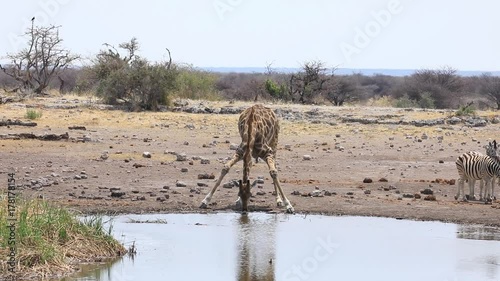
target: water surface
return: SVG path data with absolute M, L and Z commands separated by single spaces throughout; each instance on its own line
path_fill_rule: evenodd
M 134 241 L 138 252 L 133 258 L 128 256 L 100 267 L 87 268 L 79 277 L 66 278 L 61 280 L 123 281 L 130 280 L 246 280 L 260 281 L 283 280 L 398 280 L 434 280 L 445 281 L 468 280 L 500 280 L 500 233 L 498 229 L 478 226 L 465 226 L 436 222 L 423 222 L 367 217 L 338 217 L 253 213 L 246 215 L 234 213 L 207 214 L 126 215 L 113 218 L 114 236 L 128 246 Z

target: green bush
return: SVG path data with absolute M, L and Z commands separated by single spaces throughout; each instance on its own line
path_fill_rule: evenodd
M 476 113 L 474 107 L 473 109 L 470 105 L 466 105 L 464 106 L 460 106 L 458 110 L 455 113 L 456 116 L 474 116 Z
M 406 94 L 401 97 L 402 98 L 397 99 L 395 103 L 395 107 L 400 108 L 412 108 L 417 107 L 417 102 L 409 98 L 410 97 Z
M 28 119 L 33 120 L 38 119 L 42 117 L 42 112 L 34 109 L 27 109 L 26 112 L 25 117 Z
M 272 80 L 270 79 L 266 79 L 265 84 L 265 89 L 268 94 L 275 99 L 280 100 L 288 100 L 288 96 L 287 91 L 285 85 L 276 83 Z
M 159 105 L 169 105 L 170 98 L 169 95 L 175 90 L 178 73 L 177 67 L 171 61 L 162 63 L 152 63 L 135 54 L 140 47 L 134 37 L 130 42 L 120 44 L 119 47 L 127 51 L 127 55 L 123 56 L 115 49 L 112 47 L 106 51 L 102 51 L 97 55 L 91 68 L 94 75 L 97 81 L 97 87 L 96 94 L 103 99 L 104 102 L 110 104 L 126 104 L 132 110 L 151 110 L 155 111 L 159 109 Z
M 175 91 L 171 94 L 179 98 L 193 99 L 220 100 L 220 96 L 215 86 L 218 78 L 215 74 L 205 71 L 199 70 L 189 67 L 180 69 L 175 83 Z
M 425 92 L 420 95 L 420 100 L 418 101 L 418 105 L 420 108 L 424 108 L 431 109 L 435 108 L 435 102 L 433 98 L 432 99 L 432 94 L 428 92 Z

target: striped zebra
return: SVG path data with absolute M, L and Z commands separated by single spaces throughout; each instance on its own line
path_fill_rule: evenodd
M 480 200 L 488 200 L 494 198 L 494 186 L 496 177 L 500 175 L 500 161 L 497 155 L 497 144 L 494 140 L 492 144 L 491 141 L 488 146 L 485 146 L 487 155 L 484 155 L 478 152 L 473 151 L 465 153 L 458 157 L 456 161 L 456 165 L 459 175 L 456 199 L 457 201 L 462 194 L 462 201 L 468 201 L 464 191 L 464 182 L 468 180 L 469 190 L 469 199 L 475 199 L 474 192 L 475 180 L 481 180 L 480 185 Z

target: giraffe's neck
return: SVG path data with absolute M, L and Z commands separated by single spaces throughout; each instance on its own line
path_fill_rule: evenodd
M 250 168 L 251 164 L 252 152 L 254 146 L 255 140 L 255 135 L 253 131 L 255 126 L 254 121 L 255 123 L 254 108 L 251 108 L 251 109 L 248 116 L 246 121 L 247 135 L 247 140 L 246 147 L 243 158 L 244 165 L 243 170 L 243 182 L 246 183 L 249 179 Z

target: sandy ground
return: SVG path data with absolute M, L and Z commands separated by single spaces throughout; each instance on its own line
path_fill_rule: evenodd
M 204 212 L 235 211 L 234 202 L 237 198 L 237 188 L 219 188 L 208 210 L 199 209 L 199 205 L 214 183 L 215 179 L 199 179 L 199 175 L 208 174 L 218 177 L 223 164 L 235 152 L 229 149 L 231 144 L 239 144 L 240 140 L 237 130 L 238 115 L 206 114 L 194 114 L 178 112 L 132 113 L 115 110 L 101 110 L 83 103 L 84 99 L 67 98 L 61 102 L 77 106 L 70 109 L 46 108 L 48 104 L 60 103 L 62 98 L 35 99 L 28 103 L 44 112 L 36 127 L 13 126 L 0 128 L 0 135 L 21 133 L 48 134 L 61 134 L 68 132 L 70 140 L 52 141 L 30 140 L 0 140 L 0 178 L 7 190 L 7 172 L 15 171 L 19 193 L 26 197 L 41 197 L 83 212 L 134 213 L 165 212 Z M 490 124 L 486 127 L 470 128 L 462 124 L 419 127 L 408 125 L 392 125 L 349 123 L 339 122 L 338 117 L 349 115 L 369 118 L 380 116 L 410 120 L 422 120 L 447 117 L 452 113 L 445 111 L 411 111 L 387 108 L 270 105 L 276 107 L 307 111 L 312 109 L 325 112 L 323 122 L 311 122 L 307 120 L 283 120 L 277 157 L 280 181 L 297 214 L 316 213 L 335 215 L 358 215 L 499 225 L 500 203 L 484 204 L 477 202 L 457 202 L 454 197 L 458 186 L 452 182 L 458 177 L 454 160 L 462 153 L 473 150 L 484 152 L 483 145 L 498 136 L 500 125 Z M 264 177 L 264 184 L 254 188 L 249 209 L 255 211 L 284 212 L 283 208 L 276 207 L 272 183 L 265 163 L 261 161 L 252 167 L 251 178 Z M 25 105 L 20 103 L 0 104 L 0 119 L 24 119 L 26 111 Z M 241 178 L 242 162 L 232 168 L 223 183 Z M 425 189 L 432 189 L 435 200 L 423 200 L 428 196 L 420 192 Z M 186 153 L 187 161 L 177 161 L 176 154 Z M 87 130 L 69 130 L 68 126 L 84 126 Z M 480 112 L 482 116 L 492 117 L 496 113 Z M 243 106 L 221 102 L 219 106 Z M 151 152 L 151 158 L 142 157 L 144 152 Z M 371 178 L 373 183 L 364 183 L 364 178 Z M 406 198 L 420 193 L 421 198 Z M 309 155 L 312 159 L 304 161 L 304 155 Z M 310 196 L 316 191 L 319 197 Z

